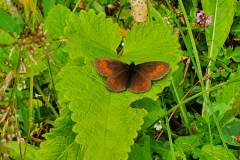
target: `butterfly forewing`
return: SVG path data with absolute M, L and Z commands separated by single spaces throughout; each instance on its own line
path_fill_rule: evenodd
M 103 76 L 107 77 L 106 85 L 109 90 L 113 91 L 118 92 L 122 91 L 126 89 L 128 79 L 128 75 L 129 65 L 126 64 L 120 61 L 105 59 L 97 59 L 95 62 L 96 67 L 98 72 Z
M 151 61 L 153 62 L 148 62 L 136 65 L 135 70 L 145 77 L 146 78 L 152 80 L 158 80 L 164 77 L 169 72 L 170 68 L 169 64 L 164 62 L 158 61 Z
M 113 76 L 113 77 L 118 75 L 119 73 L 124 71 L 128 71 L 129 67 L 128 64 L 126 64 L 120 61 L 107 59 L 98 59 L 95 61 L 95 65 L 97 69 L 97 70 L 102 76 L 109 77 Z

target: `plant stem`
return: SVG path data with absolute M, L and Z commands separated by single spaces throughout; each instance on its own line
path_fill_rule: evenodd
M 78 1 L 75 6 L 72 12 L 73 14 L 77 8 L 82 0 L 78 0 Z
M 198 93 L 184 100 L 181 100 L 180 103 L 179 103 L 170 109 L 167 113 L 168 114 L 172 113 L 170 112 L 175 112 L 177 109 L 179 107 L 184 104 L 185 104 L 198 97 L 201 96 L 206 93 L 209 92 L 213 91 L 222 87 L 225 85 L 230 84 L 228 83 L 232 83 L 239 82 L 240 80 L 240 79 L 237 79 L 233 80 L 225 82 L 222 83 L 208 89 L 205 89 Z
M 214 17 L 213 30 L 211 42 L 211 46 L 210 51 L 208 56 L 210 60 L 207 68 L 207 75 L 211 75 L 211 69 L 210 71 L 211 65 L 212 67 L 215 63 L 215 59 L 216 59 L 213 52 L 215 37 L 216 20 L 217 16 L 217 12 L 218 0 L 216 0 L 215 13 Z M 206 89 L 210 88 L 211 84 L 211 79 L 208 79 L 206 82 Z M 203 105 L 203 112 L 202 112 L 204 116 L 206 108 L 204 108 L 204 106 L 206 107 L 207 105 Z M 208 94 L 207 96 L 209 97 L 209 93 L 206 94 Z M 205 103 L 207 103 L 206 101 Z
M 181 113 L 185 124 L 188 126 L 189 122 L 188 118 L 186 114 L 186 109 L 184 105 L 181 105 L 180 108 Z M 172 85 L 176 98 L 178 103 L 181 103 L 181 101 L 178 94 L 176 87 L 173 80 L 172 81 Z
M 216 125 L 219 135 L 225 149 L 228 151 L 228 148 L 225 142 L 222 131 L 220 127 L 219 123 L 215 114 L 212 110 L 211 112 L 213 116 L 213 119 Z
M 203 79 L 201 66 L 199 58 L 198 53 L 196 46 L 196 45 L 192 32 L 190 24 L 188 18 L 186 11 L 183 4 L 182 0 L 179 0 L 179 4 L 182 10 L 184 16 L 185 22 L 186 20 L 187 29 L 190 39 L 190 40 L 192 44 L 193 52 L 196 62 L 197 68 L 196 67 L 197 74 L 201 84 L 202 88 L 204 88 L 204 84 Z
M 23 159 L 27 158 L 26 157 L 27 145 L 29 143 L 27 143 L 30 138 L 30 135 L 33 122 L 33 112 L 32 114 L 33 110 L 33 92 L 34 80 L 33 67 L 31 62 L 30 64 L 30 68 L 29 66 L 30 70 L 30 81 L 29 79 L 30 83 L 29 94 L 29 99 L 28 114 L 29 114 L 28 117 L 28 130 L 26 142 L 26 146 L 25 147 Z
M 55 76 L 53 76 L 51 67 L 49 57 L 47 61 L 48 62 L 48 66 L 49 74 L 51 78 L 53 92 L 54 100 L 58 101 L 57 100 L 57 95 L 55 85 L 54 78 L 53 77 Z
M 34 79 L 33 73 L 31 73 L 30 82 L 30 88 L 29 103 L 29 130 L 32 126 L 33 120 L 33 93 Z
M 186 21 L 187 28 L 191 43 L 192 43 L 194 57 L 195 57 L 197 67 L 196 69 L 197 73 L 201 86 L 202 90 L 205 90 L 205 85 L 203 79 L 201 66 L 196 45 L 192 32 L 191 28 L 186 11 L 184 6 L 182 0 L 178 0 L 178 1 L 183 13 L 185 21 Z M 208 105 L 209 107 L 210 102 L 208 93 L 206 92 L 207 93 L 203 94 L 203 101 L 204 101 L 203 105 L 203 109 L 202 113 L 205 113 L 205 107 L 206 109 Z M 207 114 L 205 114 L 204 117 L 207 122 L 210 126 L 209 120 L 209 115 Z M 212 141 L 211 130 L 209 130 L 209 133 L 210 141 Z M 210 128 L 212 127 L 208 127 Z M 203 117 L 203 114 L 202 115 Z
M 19 76 L 18 72 L 20 64 L 21 55 L 24 53 L 20 52 L 18 57 L 18 61 L 17 66 L 15 70 L 15 73 L 17 73 L 15 79 L 14 83 L 13 84 L 13 89 L 11 91 L 10 99 L 17 99 L 16 96 L 16 94 L 17 90 L 16 92 L 18 81 L 19 83 Z M 19 147 L 20 157 L 21 160 L 25 158 L 24 157 L 23 152 L 22 152 L 24 148 L 22 147 L 21 143 L 19 143 Z M 8 104 L 8 106 L 14 106 L 16 110 L 17 106 L 17 101 L 9 101 Z M 19 122 L 17 117 L 16 120 L 16 124 L 19 125 Z M 18 126 L 17 128 L 19 128 Z
M 170 148 L 171 152 L 172 160 L 176 160 L 174 149 L 173 142 L 172 140 L 171 131 L 169 123 L 168 116 L 167 115 L 165 116 L 166 126 L 167 132 L 169 140 Z
M 175 15 L 174 13 L 173 16 L 173 17 L 176 24 L 179 29 L 181 35 L 183 39 L 185 45 L 186 45 L 188 57 L 189 55 L 190 57 L 194 67 L 197 68 L 197 67 L 196 63 L 194 59 L 194 55 L 192 53 L 192 48 L 188 42 L 187 38 L 184 33 L 183 31 L 183 27 L 180 25 L 179 21 Z M 173 9 L 169 3 L 169 0 L 167 0 L 166 3 L 169 8 L 173 11 Z
M 209 122 L 209 120 L 207 121 L 208 123 L 207 122 L 208 126 L 209 136 L 210 144 L 213 144 L 213 139 L 211 130 L 211 126 Z M 209 118 L 209 117 L 208 116 L 208 118 Z
M 58 114 L 56 110 L 55 109 L 48 100 L 47 98 L 42 91 L 38 84 L 39 83 L 36 83 L 34 84 L 36 89 L 38 92 L 42 97 L 44 102 L 46 103 L 47 107 L 49 107 L 54 114 L 56 118 L 57 116 L 58 118 Z

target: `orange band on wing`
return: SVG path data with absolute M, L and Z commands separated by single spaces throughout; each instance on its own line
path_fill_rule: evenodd
M 155 77 L 161 73 L 166 69 L 165 66 L 166 65 L 161 64 L 159 65 L 155 68 L 156 69 L 151 72 L 147 74 L 149 75 L 147 76 L 151 77 Z
M 108 66 L 109 63 L 105 60 L 100 60 L 99 63 L 98 62 L 100 69 L 101 67 L 102 73 L 103 71 L 105 75 L 106 74 L 110 76 L 111 74 L 112 76 L 112 71 Z

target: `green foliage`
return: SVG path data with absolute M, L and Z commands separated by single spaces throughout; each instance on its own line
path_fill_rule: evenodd
M 48 134 L 45 135 L 46 139 L 46 141 L 42 143 L 41 142 L 40 150 L 38 150 L 37 156 L 39 160 L 50 160 L 55 159 L 64 160 L 68 159 L 69 160 L 81 160 L 83 155 L 81 145 L 80 145 L 75 142 L 75 138 L 76 134 L 72 132 L 72 128 L 74 124 L 71 119 L 71 113 L 67 107 L 66 105 L 62 110 L 60 116 L 55 122 L 55 128 L 51 130 Z
M 234 34 L 238 39 L 240 36 L 240 16 L 236 17 L 235 16 L 235 20 L 231 28 L 231 33 Z
M 181 153 L 184 153 L 188 155 L 192 155 L 193 151 L 198 148 L 202 144 L 201 139 L 203 136 L 199 134 L 199 135 L 182 136 L 180 136 L 175 140 L 176 150 Z
M 205 29 L 206 38 L 208 46 L 209 54 L 209 58 L 214 61 L 219 51 L 222 47 L 230 31 L 231 26 L 233 22 L 234 12 L 234 8 L 235 0 L 202 0 L 202 4 L 204 12 L 208 15 L 212 15 L 212 23 L 209 27 Z
M 22 17 L 16 16 L 12 16 L 10 15 L 6 12 L 0 9 L 0 20 L 1 18 L 0 24 L 0 28 L 4 29 L 5 31 L 12 32 L 20 33 L 23 29 L 23 22 L 21 18 Z
M 87 59 L 91 63 L 97 58 L 104 57 L 117 59 L 118 56 L 115 53 L 116 49 L 120 43 L 121 39 L 118 25 L 113 23 L 111 19 L 106 19 L 103 13 L 96 15 L 94 11 L 90 10 L 89 12 L 82 11 L 79 16 L 75 15 L 71 15 L 67 21 L 68 25 L 65 30 L 68 38 L 68 42 L 66 48 L 66 50 L 69 54 L 72 60 L 77 57 L 83 57 Z
M 148 113 L 146 117 L 144 119 L 144 123 L 142 127 L 143 130 L 147 130 L 150 127 L 158 120 L 161 118 L 163 118 L 166 113 L 164 109 L 161 106 L 160 102 L 158 101 L 154 101 L 148 98 L 144 98 L 144 99 L 139 100 L 131 104 L 132 107 L 141 108 L 145 109 Z
M 53 39 L 55 39 L 59 38 L 64 35 L 64 28 L 66 25 L 66 20 L 68 17 L 70 13 L 69 9 L 61 5 L 58 5 L 54 7 L 49 12 L 47 17 L 45 21 L 46 29 L 47 27 L 49 37 Z
M 240 109 L 239 94 L 240 96 L 240 84 L 239 79 L 240 81 L 239 71 L 235 73 L 234 73 L 230 76 L 229 81 L 236 81 L 233 83 L 231 83 L 223 87 L 222 90 L 219 90 L 217 95 L 216 96 L 216 101 L 217 102 L 213 103 L 213 111 L 218 113 L 219 120 L 222 120 L 220 119 L 224 118 L 225 113 L 228 111 L 229 114 L 233 116 L 227 117 L 226 116 L 224 120 L 225 122 L 231 120 L 234 115 L 234 114 L 239 113 Z
M 178 159 L 223 160 L 227 159 L 234 160 L 239 156 L 240 95 L 239 56 L 239 2 L 234 0 L 202 0 L 201 5 L 199 0 L 185 1 L 148 1 L 148 21 L 144 24 L 136 23 L 131 15 L 130 1 L 124 0 L 119 4 L 114 0 L 102 0 L 98 1 L 86 0 L 81 1 L 75 0 L 10 1 L 0 0 L 0 142 L 0 158 L 8 159 L 81 160 L 97 160 L 101 159 L 112 160 L 145 160 L 158 159 L 167 160 Z M 163 61 L 169 63 L 171 70 L 162 80 L 152 82 L 152 88 L 148 92 L 136 94 L 128 91 L 117 93 L 109 91 L 105 85 L 106 78 L 100 76 L 95 67 L 94 63 L 96 58 L 106 58 L 119 60 L 128 64 L 132 62 L 136 64 L 151 61 Z M 202 7 L 207 16 L 212 16 L 212 23 L 207 27 L 196 26 L 196 10 Z M 208 100 L 210 105 L 207 111 L 209 119 L 200 114 L 202 111 L 203 95 L 212 92 L 204 100 Z M 203 82 L 199 83 L 198 75 L 204 75 Z M 182 55 L 190 56 L 192 61 L 188 61 Z M 205 81 L 207 90 L 203 90 Z M 16 140 L 25 140 L 19 144 Z M 202 70 L 207 72 L 196 74 Z M 199 67 L 194 63 L 199 62 Z
M 147 135 L 143 135 L 139 141 L 138 139 L 138 142 L 134 144 L 134 147 L 133 145 L 132 150 L 130 154 L 129 153 L 129 157 L 128 160 L 152 160 L 152 155 L 150 145 L 151 147 L 150 141 L 150 137 Z
M 235 8 L 236 16 L 240 16 L 240 1 L 236 1 L 235 4 Z
M 14 43 L 16 40 L 17 39 L 15 39 L 11 36 L 5 31 L 4 30 L 0 30 L 0 44 L 8 45 L 9 43 L 9 45 Z
M 43 0 L 42 3 L 44 16 L 47 16 L 49 11 L 53 8 L 56 2 L 56 0 L 49 0 L 51 1 L 47 0 Z
M 239 63 L 240 62 L 240 47 L 236 47 L 235 50 L 232 52 L 232 58 L 234 61 Z M 239 27 L 240 28 L 240 26 Z M 239 31 L 240 31 L 240 30 Z M 240 32 L 239 33 L 240 33 Z
M 69 67 L 64 67 L 60 75 L 62 81 L 58 85 L 59 93 L 70 101 L 69 105 L 70 109 L 73 113 L 72 117 L 73 121 L 77 123 L 74 128 L 74 132 L 78 133 L 76 141 L 86 147 L 85 159 L 100 159 L 104 158 L 109 159 L 127 159 L 127 154 L 130 150 L 130 147 L 133 143 L 133 138 L 135 138 L 140 127 L 143 122 L 143 118 L 146 113 L 143 109 L 132 109 L 128 107 L 130 103 L 129 99 L 125 94 L 120 95 L 115 93 L 110 93 L 103 84 L 102 80 L 93 69 L 88 66 L 81 67 L 77 66 L 71 66 Z M 71 75 L 80 75 L 73 78 Z
M 202 150 L 199 150 L 195 151 L 194 156 L 195 158 L 199 158 L 201 160 L 214 160 L 212 159 L 221 160 L 236 160 L 236 159 L 232 153 L 226 150 L 221 146 L 205 145 L 200 149 Z
M 235 118 L 240 112 L 240 103 L 239 99 L 240 91 L 240 81 L 239 71 L 235 73 L 234 73 L 230 76 L 229 81 L 236 81 L 233 83 L 231 83 L 225 86 L 220 90 L 218 92 L 215 103 L 213 103 L 213 112 L 217 113 L 217 116 L 219 120 L 222 124 L 222 129 L 224 138 L 228 144 L 239 146 L 239 144 L 234 137 L 240 134 L 239 125 L 239 119 Z
M 239 126 L 240 124 L 240 120 L 235 118 L 236 119 L 234 119 L 230 122 L 228 124 L 224 125 L 222 129 L 226 143 L 227 143 L 233 146 L 240 146 L 239 142 L 237 140 L 237 136 L 239 136 L 240 134 L 240 130 Z
M 163 23 L 156 23 L 152 22 L 154 23 L 150 23 L 147 25 L 138 25 L 134 26 L 130 32 L 128 34 L 125 41 L 124 40 L 125 44 L 124 52 L 122 58 L 125 61 L 130 62 L 134 60 L 136 63 L 140 63 L 146 61 L 160 60 L 168 62 L 171 66 L 173 71 L 177 69 L 173 67 L 180 59 L 179 60 L 181 53 L 178 48 L 179 48 L 179 44 L 171 29 L 167 25 L 162 22 Z M 171 43 L 168 42 L 171 41 Z
M 36 153 L 37 149 L 36 147 L 29 144 L 22 143 L 24 142 L 19 143 L 15 141 L 10 141 L 12 142 L 9 142 L 6 146 L 7 149 L 9 154 L 10 154 L 10 157 L 16 160 L 20 160 L 23 159 L 24 152 L 25 150 L 25 146 L 27 150 L 27 151 L 25 155 L 24 159 L 28 160 L 32 160 L 32 159 L 36 158 Z
M 171 160 L 172 158 L 171 152 L 170 149 L 169 143 L 167 142 L 163 143 L 165 142 L 158 142 L 154 140 L 151 140 L 151 148 L 153 152 L 158 153 L 160 158 L 164 160 Z
M 119 57 L 115 51 L 120 42 L 119 29 L 117 25 L 112 23 L 111 19 L 106 19 L 102 13 L 97 15 L 92 11 L 86 12 L 82 11 L 79 16 L 71 15 L 67 20 L 66 34 L 68 41 L 65 51 L 69 53 L 71 61 L 81 56 L 86 59 L 85 66 L 75 66 L 72 64 L 66 65 L 59 76 L 61 80 L 57 86 L 60 97 L 66 97 L 69 102 L 69 108 L 73 113 L 72 118 L 75 123 L 74 130 L 77 134 L 76 141 L 84 146 L 86 150 L 84 154 L 86 159 L 126 159 L 134 138 L 137 136 L 137 132 L 143 123 L 143 118 L 147 113 L 142 109 L 135 109 L 129 108 L 130 103 L 145 96 L 155 98 L 155 94 L 161 92 L 161 90 L 169 84 L 170 75 L 164 80 L 153 85 L 153 89 L 149 93 L 137 95 L 129 92 L 115 93 L 109 92 L 106 88 L 102 79 L 96 71 L 93 63 L 96 58 L 108 58 L 121 59 L 127 62 L 133 61 L 137 63 L 152 60 L 162 60 L 170 63 L 172 70 L 176 70 L 176 65 L 180 56 L 178 49 L 176 46 L 177 42 L 170 31 L 164 33 L 165 39 L 161 35 L 163 30 L 170 30 L 163 24 L 149 24 L 145 26 L 140 25 L 135 27 L 129 34 L 126 39 L 126 48 L 124 51 L 123 56 Z M 171 45 L 166 45 L 169 40 L 175 42 Z M 167 54 L 162 54 L 159 50 L 160 48 Z M 155 42 L 157 39 L 159 43 L 150 43 L 147 41 Z M 144 31 L 148 34 L 141 35 Z M 146 48 L 140 48 L 144 44 Z M 136 49 L 133 48 L 134 44 Z M 148 51 L 150 53 L 144 53 Z

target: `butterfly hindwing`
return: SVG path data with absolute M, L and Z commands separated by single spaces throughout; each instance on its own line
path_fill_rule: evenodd
M 153 62 L 148 62 L 136 65 L 134 69 L 129 88 L 129 90 L 135 93 L 141 93 L 150 90 L 151 86 L 151 80 L 158 80 L 162 78 L 168 73 L 170 69 L 169 64 L 159 61 L 151 61 Z
M 135 93 L 140 93 L 148 91 L 151 87 L 151 80 L 147 78 L 139 72 L 137 71 L 135 71 L 132 76 L 131 79 L 129 87 L 129 90 Z
M 106 84 L 109 90 L 117 92 L 120 92 L 126 90 L 128 79 L 128 71 L 123 71 L 121 72 L 117 75 L 113 77 L 109 77 L 106 82 Z
M 153 62 L 148 62 L 136 65 L 135 70 L 145 77 L 146 78 L 152 80 L 158 80 L 162 78 L 169 72 L 170 68 L 169 64 L 164 62 L 158 61 L 151 61 Z

